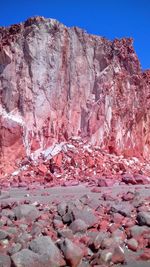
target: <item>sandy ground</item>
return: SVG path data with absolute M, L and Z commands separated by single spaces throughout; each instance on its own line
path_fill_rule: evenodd
M 89 187 L 83 184 L 83 185 L 74 186 L 62 187 L 54 187 L 46 189 L 40 188 L 42 189 L 32 190 L 28 190 L 25 188 L 15 188 L 1 191 L 0 200 L 0 202 L 8 202 L 19 201 L 23 200 L 38 201 L 42 203 L 44 203 L 56 201 L 58 202 L 64 200 L 77 199 L 87 194 L 90 198 L 99 200 L 101 204 L 102 201 L 101 198 L 104 193 L 108 194 L 111 193 L 111 196 L 115 198 L 119 195 L 117 194 L 122 194 L 129 191 L 132 192 L 137 192 L 142 196 L 146 197 L 150 197 L 150 185 L 134 185 L 130 186 L 126 185 L 109 187 L 102 187 L 98 188 L 98 192 L 91 192 L 94 191 L 95 187 Z

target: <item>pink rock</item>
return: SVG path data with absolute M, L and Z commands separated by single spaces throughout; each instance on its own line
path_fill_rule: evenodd
M 83 256 L 83 252 L 80 247 L 75 244 L 70 240 L 66 238 L 65 239 L 62 245 L 61 246 L 61 250 L 63 251 L 65 258 L 65 259 L 69 266 L 73 267 L 77 267 L 81 261 L 81 260 Z
M 132 238 L 128 240 L 127 244 L 128 248 L 134 251 L 136 251 L 138 248 L 138 243 L 136 239 Z
M 123 248 L 122 248 L 119 246 L 115 248 L 112 256 L 112 259 L 111 259 L 114 264 L 123 263 L 125 262 L 125 254 Z
M 93 187 L 91 190 L 91 192 L 97 193 L 101 193 L 101 189 L 97 187 Z
M 135 193 L 129 192 L 128 192 L 124 194 L 122 198 L 124 201 L 129 201 L 133 200 L 135 195 L 133 194 Z
M 135 177 L 134 178 L 137 184 L 149 184 L 150 182 L 150 177 L 144 175 L 137 174 L 133 176 Z
M 100 224 L 100 228 L 102 231 L 106 231 L 108 229 L 109 225 L 109 221 L 105 220 L 102 220 Z
M 40 164 L 38 167 L 39 172 L 44 175 L 46 175 L 48 170 L 47 171 L 47 167 L 43 164 Z
M 150 248 L 146 248 L 148 249 L 144 249 L 144 251 L 140 256 L 141 259 L 144 260 L 150 260 Z

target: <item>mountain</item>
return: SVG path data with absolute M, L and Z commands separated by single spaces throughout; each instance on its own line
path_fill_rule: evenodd
M 107 151 L 118 155 L 133 156 L 150 159 L 150 70 L 143 72 L 133 46 L 132 38 L 117 39 L 110 41 L 105 38 L 89 34 L 76 27 L 68 28 L 54 19 L 46 19 L 42 17 L 33 17 L 22 23 L 5 28 L 0 26 L 0 162 L 1 170 L 7 170 L 20 162 L 24 157 L 35 158 L 44 150 L 55 143 L 66 141 L 73 136 L 78 136 Z

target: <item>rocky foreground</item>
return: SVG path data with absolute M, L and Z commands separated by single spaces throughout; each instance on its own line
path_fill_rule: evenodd
M 69 143 L 56 144 L 52 149 L 45 152 L 38 161 L 32 160 L 22 163 L 15 171 L 1 179 L 0 212 L 0 260 L 1 266 L 8 267 L 30 267 L 69 266 L 76 267 L 97 266 L 105 267 L 107 266 L 146 267 L 150 266 L 150 184 L 149 163 L 139 161 L 136 157 L 127 159 L 121 156 L 111 155 L 83 141 L 78 137 L 73 137 Z
M 56 187 L 53 189 L 42 189 L 34 190 L 20 189 L 2 190 L 0 200 L 1 203 L 0 208 L 0 260 L 1 266 L 9 267 L 52 266 L 104 266 L 124 266 L 128 267 L 139 266 L 150 266 L 150 189 L 150 185 L 128 186 L 130 185 L 121 186 L 89 188 L 83 185 L 72 187 Z

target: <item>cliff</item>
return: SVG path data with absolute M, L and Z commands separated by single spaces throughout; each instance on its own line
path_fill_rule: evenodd
M 91 35 L 76 27 L 68 28 L 56 20 L 39 17 L 29 19 L 23 23 L 6 28 L 0 27 L 0 150 L 1 170 L 8 169 L 8 165 L 12 167 L 25 157 L 35 157 L 48 147 L 57 142 L 67 141 L 72 136 L 78 135 L 110 153 L 120 155 L 142 157 L 149 159 L 150 151 L 150 71 L 142 72 L 139 61 L 133 47 L 133 40 L 129 38 L 117 39 L 110 41 L 102 37 Z

